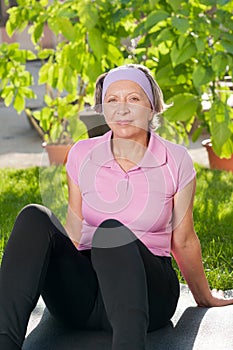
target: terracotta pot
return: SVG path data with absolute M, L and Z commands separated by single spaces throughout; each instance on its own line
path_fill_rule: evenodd
M 233 154 L 230 159 L 225 158 L 221 158 L 217 156 L 214 152 L 212 148 L 212 144 L 210 139 L 207 139 L 202 141 L 202 145 L 206 148 L 208 155 L 210 168 L 213 169 L 224 170 L 233 172 Z
M 48 154 L 50 164 L 53 165 L 62 165 L 66 163 L 68 154 L 72 146 L 72 144 L 48 144 L 45 142 L 43 142 L 42 145 L 43 148 L 45 148 Z

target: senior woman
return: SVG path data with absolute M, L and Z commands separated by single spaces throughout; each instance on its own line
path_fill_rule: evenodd
M 102 110 L 111 130 L 101 137 L 80 141 L 73 146 L 68 156 L 67 169 L 69 196 L 67 220 L 64 228 L 48 208 L 38 205 L 29 205 L 19 213 L 3 257 L 0 279 L 0 348 L 6 350 L 21 350 L 30 315 L 41 294 L 52 315 L 67 326 L 77 329 L 100 329 L 112 332 L 112 350 L 144 350 L 147 332 L 165 326 L 174 314 L 179 296 L 179 282 L 170 262 L 172 253 L 199 306 L 211 307 L 232 304 L 233 300 L 227 300 L 211 292 L 203 269 L 200 244 L 193 226 L 192 208 L 195 189 L 195 171 L 189 155 L 184 147 L 169 142 L 156 135 L 152 129 L 153 117 L 163 111 L 164 107 L 162 92 L 146 67 L 135 65 L 117 67 L 97 79 L 95 97 L 97 110 Z

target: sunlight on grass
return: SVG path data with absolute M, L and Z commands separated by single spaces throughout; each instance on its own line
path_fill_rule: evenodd
M 227 172 L 223 172 L 204 169 L 197 165 L 195 165 L 197 172 L 197 186 L 194 207 L 194 215 L 195 229 L 201 242 L 205 270 L 211 287 L 225 289 L 233 289 L 233 200 L 233 174 Z M 5 245 L 13 226 L 17 214 L 26 204 L 35 203 L 43 204 L 49 207 L 58 217 L 64 224 L 67 206 L 68 192 L 66 180 L 65 167 L 59 167 L 37 168 L 35 167 L 23 170 L 0 169 L 0 205 L 1 209 L 0 216 L 0 260 L 2 255 Z M 181 281 L 183 281 L 175 263 L 173 263 Z

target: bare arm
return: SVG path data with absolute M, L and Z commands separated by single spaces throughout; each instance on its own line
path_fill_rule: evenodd
M 81 237 L 82 219 L 82 200 L 81 193 L 79 188 L 71 179 L 67 174 L 68 186 L 68 207 L 65 228 L 70 238 L 75 246 L 77 247 L 79 243 Z
M 173 234 L 172 241 L 172 253 L 198 305 L 206 307 L 221 306 L 233 304 L 233 299 L 229 299 L 227 300 L 214 295 L 210 289 L 206 278 L 202 261 L 202 256 L 200 243 L 194 229 L 193 220 L 193 202 L 195 191 L 195 179 L 181 191 L 181 192 L 175 195 L 174 202 Z

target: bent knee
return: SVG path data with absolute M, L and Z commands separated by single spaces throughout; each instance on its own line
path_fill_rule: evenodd
M 40 217 L 45 215 L 49 217 L 51 217 L 52 214 L 50 210 L 46 207 L 42 205 L 38 204 L 29 204 L 22 208 L 22 209 L 19 214 L 19 216 L 24 217 Z
M 114 219 L 110 219 L 103 221 L 99 226 L 95 232 L 92 241 L 92 247 L 97 248 L 111 248 L 118 247 L 131 243 L 137 239 L 133 232 L 129 229 L 123 224 L 119 221 Z
M 55 232 L 59 231 L 65 235 L 67 235 L 67 234 L 63 226 L 58 219 L 52 212 L 50 209 L 42 205 L 38 204 L 30 204 L 28 205 L 27 205 L 22 209 L 17 217 L 16 221 L 16 225 L 18 224 L 22 227 L 29 227 L 35 231 L 48 232 L 46 231 Z

